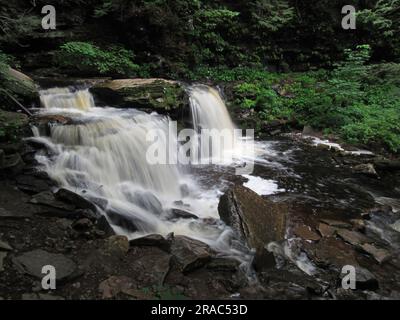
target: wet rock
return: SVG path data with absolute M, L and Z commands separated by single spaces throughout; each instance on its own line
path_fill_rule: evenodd
M 97 229 L 104 232 L 107 236 L 115 235 L 115 232 L 105 216 L 102 216 L 97 220 L 96 225 Z
M 35 125 L 39 125 L 58 124 L 64 125 L 72 123 L 72 119 L 66 116 L 62 115 L 55 115 L 57 114 L 51 115 L 47 115 L 39 114 L 34 116 L 33 122 Z
M 13 251 L 13 248 L 6 242 L 4 242 L 0 240 L 0 251 Z
M 379 176 L 375 169 L 374 165 L 370 163 L 366 163 L 368 164 L 360 164 L 354 167 L 353 169 L 355 173 L 363 174 L 374 178 L 379 178 Z
M 371 242 L 371 240 L 362 234 L 358 232 L 347 230 L 342 229 L 337 231 L 337 235 L 345 241 L 353 245 L 353 246 L 360 247 L 365 243 Z
M 212 252 L 209 246 L 197 240 L 192 239 L 184 236 L 176 236 L 173 241 L 171 245 L 171 252 L 173 257 L 178 264 L 182 273 L 188 273 L 192 271 L 202 267 L 210 261 Z
M 317 241 L 321 238 L 316 232 L 312 231 L 310 227 L 303 225 L 304 226 L 299 226 L 295 228 L 293 232 L 294 232 L 295 235 L 305 240 Z
M 336 233 L 337 229 L 324 223 L 320 223 L 318 226 L 318 230 L 320 233 L 322 237 L 331 237 Z
M 227 272 L 235 272 L 238 270 L 240 263 L 239 261 L 232 259 L 220 257 L 216 257 L 211 259 L 211 260 L 207 265 L 207 269 L 218 271 Z
M 40 249 L 30 251 L 23 254 L 12 259 L 13 263 L 21 272 L 26 273 L 35 277 L 39 279 L 43 278 L 42 270 L 43 266 L 50 265 L 55 267 L 56 271 L 56 279 L 61 281 L 69 278 L 73 275 L 77 268 L 76 264 L 70 259 L 61 254 L 50 253 Z
M 144 192 L 140 192 L 138 190 L 134 195 L 131 200 L 136 205 L 154 214 L 155 215 L 159 216 L 163 213 L 163 208 L 161 203 L 157 197 L 152 193 L 148 191 Z
M 56 199 L 60 200 L 75 206 L 76 207 L 82 209 L 87 209 L 91 210 L 95 212 L 97 210 L 95 205 L 80 195 L 67 189 L 61 188 L 54 195 Z
M 256 272 L 262 272 L 271 269 L 276 268 L 277 264 L 274 253 L 269 251 L 268 251 L 265 247 L 263 251 L 258 251 L 254 258 L 253 262 L 253 266 Z
M 117 80 L 110 80 L 96 85 L 90 89 L 91 91 L 97 99 L 109 105 L 116 105 L 126 107 L 134 107 L 160 111 L 160 112 L 182 108 L 188 104 L 188 98 L 186 92 L 177 82 L 161 79 L 121 79 Z
M 4 252 L 0 251 L 0 272 L 4 271 L 4 260 L 7 256 L 7 252 Z
M 114 235 L 105 240 L 104 251 L 112 255 L 120 255 L 122 256 L 126 254 L 129 250 L 129 242 L 127 237 L 125 236 L 118 235 Z
M 181 209 L 173 208 L 172 208 L 168 217 L 169 220 L 182 219 L 198 219 L 200 218 L 196 215 L 187 211 Z
M 135 232 L 140 230 L 144 230 L 140 227 L 145 227 L 145 223 L 141 221 L 134 216 L 132 215 L 128 215 L 121 212 L 118 212 L 112 209 L 108 209 L 110 210 L 107 210 L 107 216 L 109 220 L 111 223 L 124 229 L 131 232 Z
M 381 264 L 390 259 L 392 255 L 390 252 L 384 249 L 376 247 L 375 245 L 367 243 L 364 244 L 360 247 L 367 253 L 374 257 L 374 258 L 377 262 Z
M 358 262 L 356 258 L 356 253 L 353 247 L 333 237 L 329 237 L 325 238 L 322 238 L 319 242 L 315 243 L 304 243 L 304 249 L 306 252 L 308 257 L 318 266 L 323 268 L 327 268 L 332 267 L 338 271 L 342 269 L 342 267 L 346 265 L 350 265 L 357 266 Z
M 147 235 L 147 236 L 135 239 L 129 241 L 130 246 L 152 246 L 157 247 L 167 252 L 170 252 L 171 242 L 171 241 L 158 234 L 153 234 L 151 235 Z
M 327 219 L 321 219 L 320 221 L 332 227 L 336 228 L 351 229 L 352 227 L 352 225 L 348 223 L 342 221 Z
M 45 191 L 40 193 L 33 196 L 29 202 L 33 204 L 43 205 L 49 207 L 62 210 L 71 212 L 75 209 L 75 205 L 65 203 L 56 199 L 53 193 L 49 191 Z
M 243 240 L 246 240 L 250 247 L 254 248 L 261 253 L 267 243 L 274 241 L 278 241 L 284 239 L 286 230 L 286 217 L 288 209 L 286 205 L 281 203 L 276 203 L 266 200 L 251 190 L 242 186 L 236 186 L 229 190 L 221 197 L 218 209 L 221 219 L 228 225 L 232 227 Z

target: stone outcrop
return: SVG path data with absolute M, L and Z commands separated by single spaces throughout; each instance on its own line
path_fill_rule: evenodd
M 233 228 L 241 238 L 247 242 L 250 247 L 254 248 L 258 252 L 263 252 L 265 247 L 269 242 L 283 240 L 285 236 L 286 228 L 286 217 L 288 209 L 287 205 L 275 203 L 263 198 L 251 190 L 242 186 L 236 186 L 229 190 L 221 197 L 218 209 L 221 218 L 225 223 Z
M 178 110 L 184 107 L 188 104 L 188 97 L 183 87 L 178 82 L 161 79 L 120 79 L 118 80 L 111 80 L 103 82 L 94 86 L 90 89 L 97 101 L 104 104 L 119 107 L 131 107 L 141 109 L 156 111 L 162 113 Z

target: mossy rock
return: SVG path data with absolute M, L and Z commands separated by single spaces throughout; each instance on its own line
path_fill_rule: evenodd
M 122 79 L 120 80 L 110 80 L 94 86 L 91 90 L 97 100 L 104 104 L 119 107 L 128 107 L 156 111 L 162 113 L 169 113 L 183 108 L 188 105 L 188 97 L 184 88 L 178 82 L 161 79 Z
M 2 83 L 2 89 L 8 92 L 6 93 L 1 90 L 0 95 L 1 100 L 4 107 L 9 110 L 17 110 L 17 104 L 7 95 L 10 95 L 19 102 L 24 105 L 30 105 L 34 103 L 38 104 L 39 100 L 39 94 L 36 85 L 33 80 L 24 74 L 18 71 L 11 68 L 4 69 L 0 69 L 0 83 Z
M 27 115 L 21 113 L 11 112 L 0 110 L 0 141 L 3 142 L 16 141 L 21 137 L 26 135 L 29 130 L 29 119 Z

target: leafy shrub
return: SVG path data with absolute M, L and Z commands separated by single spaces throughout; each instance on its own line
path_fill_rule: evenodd
M 65 68 L 75 68 L 82 72 L 126 76 L 134 76 L 140 74 L 140 67 L 133 62 L 134 55 L 132 51 L 123 48 L 119 46 L 112 46 L 106 49 L 102 49 L 90 43 L 84 42 L 68 42 L 61 46 L 56 56 L 56 58 L 60 65 Z

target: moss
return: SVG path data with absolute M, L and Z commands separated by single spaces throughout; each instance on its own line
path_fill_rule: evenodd
M 24 136 L 27 130 L 29 122 L 29 118 L 24 114 L 13 112 L 9 112 L 0 110 L 0 141 L 3 142 L 14 141 L 18 140 L 22 136 Z
M 164 80 L 152 80 L 128 79 L 126 80 L 118 80 L 107 82 L 93 88 L 92 92 L 104 102 L 110 104 L 121 107 L 132 107 L 145 109 L 149 109 L 162 112 L 177 110 L 187 105 L 187 96 L 183 87 L 177 83 Z

